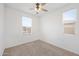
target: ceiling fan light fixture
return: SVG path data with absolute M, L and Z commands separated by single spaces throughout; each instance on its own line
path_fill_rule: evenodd
M 37 12 L 43 11 L 42 10 L 42 4 L 37 3 L 35 10 Z
M 36 13 L 37 12 L 40 12 L 39 9 L 35 8 Z
M 36 7 L 35 10 L 37 14 L 41 12 L 43 10 L 41 8 L 37 9 Z

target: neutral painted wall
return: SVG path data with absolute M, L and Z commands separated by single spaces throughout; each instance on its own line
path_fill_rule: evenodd
M 79 8 L 77 4 L 72 4 L 70 5 L 62 7 L 64 8 L 57 9 L 53 12 L 45 15 L 40 19 L 41 18 L 34 16 L 36 15 L 32 15 L 28 13 L 25 13 L 21 11 L 7 7 L 6 8 L 6 19 L 5 23 L 6 31 L 5 29 L 6 38 L 5 36 L 6 40 L 6 48 L 15 46 L 21 44 L 25 43 L 39 39 L 40 39 L 40 31 L 41 33 L 41 40 L 48 42 L 57 46 L 71 51 L 79 54 L 79 36 L 78 38 L 79 34 L 79 18 L 77 15 L 77 21 L 75 26 L 75 30 L 76 34 L 74 35 L 72 35 L 64 34 L 64 27 L 62 17 L 62 13 L 67 10 L 75 8 L 77 9 L 77 13 L 79 16 Z M 25 16 L 30 17 L 33 19 L 32 34 L 24 34 L 22 33 L 21 20 L 21 16 Z M 41 32 L 40 30 L 41 28 Z
M 4 44 L 5 40 L 4 39 L 5 35 L 4 37 L 4 5 L 2 4 L 0 4 L 0 57 L 2 55 L 5 47 Z
M 43 40 L 50 43 L 62 48 L 66 49 L 75 53 L 79 54 L 79 7 L 78 6 L 79 4 L 71 4 L 66 6 L 65 6 L 61 8 L 57 9 L 53 12 L 45 15 L 42 17 L 40 22 L 41 24 L 40 23 L 41 31 L 42 31 L 41 34 L 41 40 Z M 68 10 L 71 9 L 72 9 L 75 8 L 77 9 L 77 21 L 75 27 L 75 33 L 77 34 L 73 35 L 64 34 L 64 28 L 62 16 L 63 12 Z
M 40 37 L 39 32 L 40 34 L 39 30 L 40 32 L 39 27 L 39 17 L 34 16 L 36 15 L 29 14 L 27 11 L 27 13 L 19 10 L 13 9 L 15 8 L 6 7 L 6 26 L 5 24 L 6 28 L 6 48 L 12 47 L 17 45 L 26 43 L 32 41 L 37 40 L 40 38 L 39 35 Z M 32 34 L 24 34 L 22 31 L 22 26 L 21 23 L 22 25 L 21 21 L 22 21 L 21 17 L 24 16 L 32 18 Z

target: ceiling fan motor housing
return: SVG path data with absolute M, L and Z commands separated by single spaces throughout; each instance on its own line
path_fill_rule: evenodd
M 39 2 L 38 4 L 37 2 L 36 5 L 37 10 L 39 10 L 40 6 Z

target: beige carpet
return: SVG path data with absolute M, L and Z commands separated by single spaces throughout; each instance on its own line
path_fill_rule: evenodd
M 42 41 L 38 40 L 36 41 L 35 41 L 28 43 L 17 46 L 6 49 L 5 50 L 3 56 L 77 56 L 77 54 L 70 52 L 65 50 L 52 45 Z

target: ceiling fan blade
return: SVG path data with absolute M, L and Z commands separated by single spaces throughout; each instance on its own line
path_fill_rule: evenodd
M 48 12 L 48 10 L 44 9 L 42 9 L 43 11 Z

